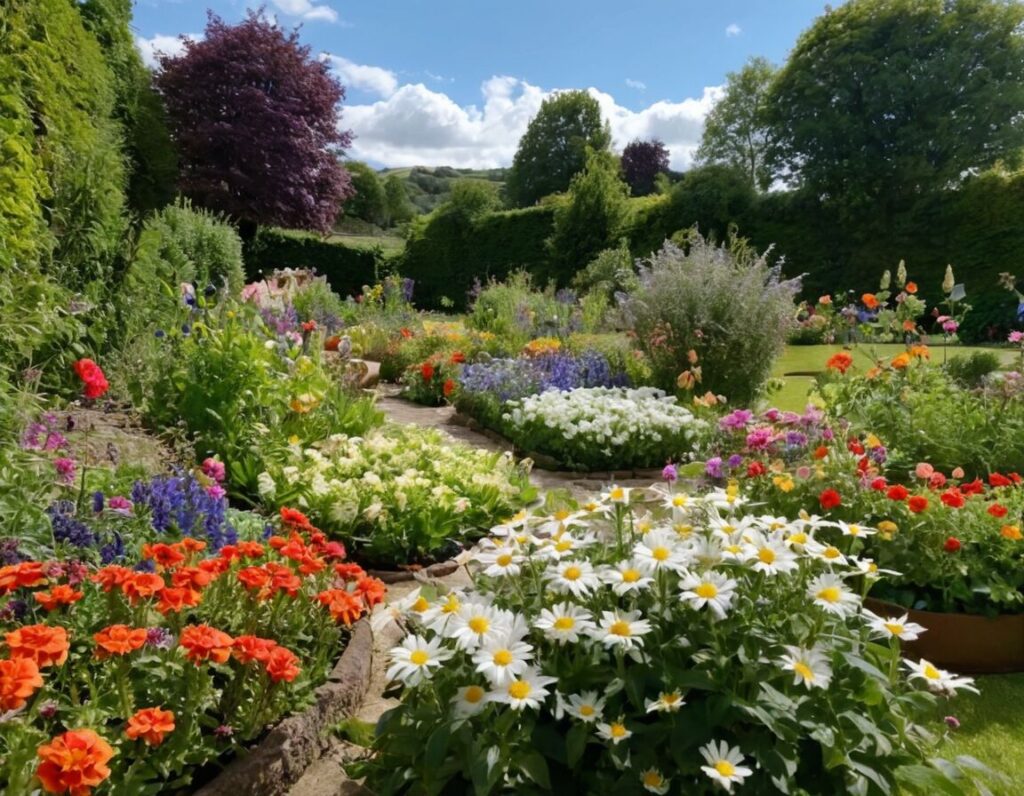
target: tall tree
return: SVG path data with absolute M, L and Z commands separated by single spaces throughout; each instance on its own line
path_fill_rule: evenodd
M 655 192 L 657 176 L 669 171 L 669 152 L 662 141 L 655 139 L 648 141 L 636 139 L 628 144 L 624 149 L 621 158 L 621 167 L 623 178 L 634 196 L 644 196 Z
M 384 182 L 384 188 L 389 226 L 410 221 L 415 214 L 415 209 L 409 198 L 405 182 L 395 174 L 390 174 Z
M 162 55 L 155 83 L 166 101 L 171 130 L 180 154 L 180 189 L 198 204 L 225 213 L 237 221 L 243 234 L 250 237 L 259 223 L 328 231 L 351 190 L 350 177 L 337 160 L 338 150 L 349 146 L 352 134 L 339 130 L 339 107 L 345 92 L 323 61 L 311 57 L 309 46 L 300 45 L 298 31 L 287 32 L 266 18 L 252 11 L 234 27 L 211 13 L 202 41 L 187 41 L 180 57 Z
M 360 219 L 376 225 L 382 226 L 386 223 L 387 215 L 386 197 L 383 186 L 376 172 L 367 164 L 357 161 L 346 161 L 345 167 L 350 176 L 353 193 L 346 201 L 343 208 L 344 216 Z
M 598 102 L 585 91 L 576 90 L 559 93 L 544 100 L 537 114 L 531 121 L 521 140 L 506 182 L 505 191 L 510 202 L 517 206 L 530 206 L 546 195 L 566 190 L 574 176 L 585 167 L 587 147 L 600 151 L 607 150 L 611 142 L 610 129 L 603 123 Z
M 725 94 L 713 107 L 706 120 L 701 144 L 697 153 L 697 161 L 702 164 L 720 164 L 741 170 L 754 188 L 765 190 L 772 183 L 773 175 L 766 161 L 772 138 L 772 132 L 767 115 L 769 89 L 777 70 L 769 61 L 761 57 L 753 57 L 737 72 L 728 73 Z
M 795 182 L 848 208 L 890 212 L 906 205 L 922 194 L 956 184 L 964 175 L 1004 159 L 1010 166 L 1020 161 L 1024 139 L 1024 4 L 1002 0 L 853 0 L 821 16 L 801 38 L 770 92 L 769 104 L 775 139 L 775 158 Z

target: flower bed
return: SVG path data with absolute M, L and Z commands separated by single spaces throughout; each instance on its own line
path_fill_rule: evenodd
M 672 398 L 653 388 L 628 389 L 582 388 L 566 392 L 550 391 L 508 403 L 503 419 L 504 432 L 519 448 L 552 457 L 570 469 L 599 470 L 660 466 L 689 455 L 705 424 Z
M 823 553 L 843 532 L 817 520 L 750 514 L 736 488 L 713 491 L 704 498 L 613 488 L 584 508 L 522 519 L 500 526 L 473 551 L 474 589 L 440 595 L 412 594 L 402 605 L 411 632 L 392 652 L 388 676 L 404 685 L 403 703 L 381 719 L 376 757 L 361 771 L 378 793 L 439 792 L 472 786 L 478 795 L 510 790 L 603 793 L 707 793 L 719 788 L 761 792 L 956 791 L 949 775 L 957 765 L 932 761 L 930 744 L 914 727 L 939 697 L 973 685 L 922 660 L 900 664 L 898 637 L 917 628 L 885 622 L 862 609 L 861 597 L 876 575 L 869 562 L 852 556 L 836 561 Z
M 195 771 L 253 742 L 271 722 L 306 704 L 335 661 L 345 629 L 384 597 L 384 586 L 344 560 L 345 549 L 312 526 L 301 512 L 283 509 L 278 530 L 253 517 L 235 515 L 234 538 L 224 539 L 203 526 L 194 536 L 176 513 L 154 541 L 113 553 L 113 563 L 100 564 L 100 553 L 67 540 L 57 547 L 74 551 L 76 556 L 21 560 L 0 568 L 0 589 L 8 600 L 0 616 L 5 651 L 0 663 L 0 708 L 14 712 L 0 727 L 5 749 L 0 774 L 5 793 L 27 793 L 37 779 L 45 792 L 86 794 L 110 781 L 123 793 L 156 792 L 189 784 Z M 80 534 L 93 533 L 111 515 L 123 510 L 112 499 L 88 521 L 67 514 L 61 523 L 75 523 Z M 130 510 L 154 518 L 161 510 L 137 497 Z

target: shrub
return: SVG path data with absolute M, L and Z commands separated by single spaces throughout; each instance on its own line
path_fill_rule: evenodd
M 957 354 L 951 357 L 943 366 L 953 380 L 963 387 L 968 388 L 980 387 L 986 378 L 1001 368 L 1001 359 L 996 353 L 989 351 L 976 351 L 969 354 Z
M 641 267 L 638 286 L 625 298 L 624 311 L 636 330 L 638 345 L 651 361 L 655 386 L 674 392 L 679 376 L 699 360 L 701 384 L 705 388 L 741 405 L 752 400 L 769 376 L 774 359 L 781 353 L 795 314 L 794 297 L 799 289 L 799 281 L 782 281 L 778 269 L 769 266 L 764 255 L 758 255 L 741 242 L 733 241 L 726 247 L 718 247 L 695 232 L 688 236 L 685 250 L 669 243 Z
M 572 279 L 571 286 L 582 294 L 596 293 L 610 299 L 617 293 L 625 290 L 635 282 L 634 259 L 631 254 L 626 239 L 621 239 L 617 248 L 608 248 L 601 251 L 583 268 L 576 273 Z

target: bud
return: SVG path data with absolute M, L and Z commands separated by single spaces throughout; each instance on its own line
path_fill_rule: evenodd
M 897 285 L 900 289 L 904 286 L 907 280 L 907 273 L 905 263 L 905 261 L 901 259 L 898 266 L 896 280 L 897 278 Z
M 951 265 L 947 265 L 944 278 L 941 286 L 943 290 L 947 295 L 951 293 L 955 285 L 955 281 L 952 267 Z
M 887 268 L 883 273 L 880 283 L 879 288 L 880 291 L 885 291 L 889 289 L 891 281 L 891 273 Z

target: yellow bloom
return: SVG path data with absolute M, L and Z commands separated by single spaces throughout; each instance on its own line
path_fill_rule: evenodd
M 894 522 L 887 520 L 878 523 L 877 528 L 882 538 L 890 541 L 898 530 L 898 526 Z
M 1016 525 L 1004 525 L 1001 529 L 1000 533 L 1004 538 L 1015 541 L 1020 541 L 1023 537 L 1020 527 Z
M 786 493 L 792 491 L 795 486 L 795 484 L 792 478 L 789 474 L 784 474 L 773 477 L 773 483 L 777 488 Z

